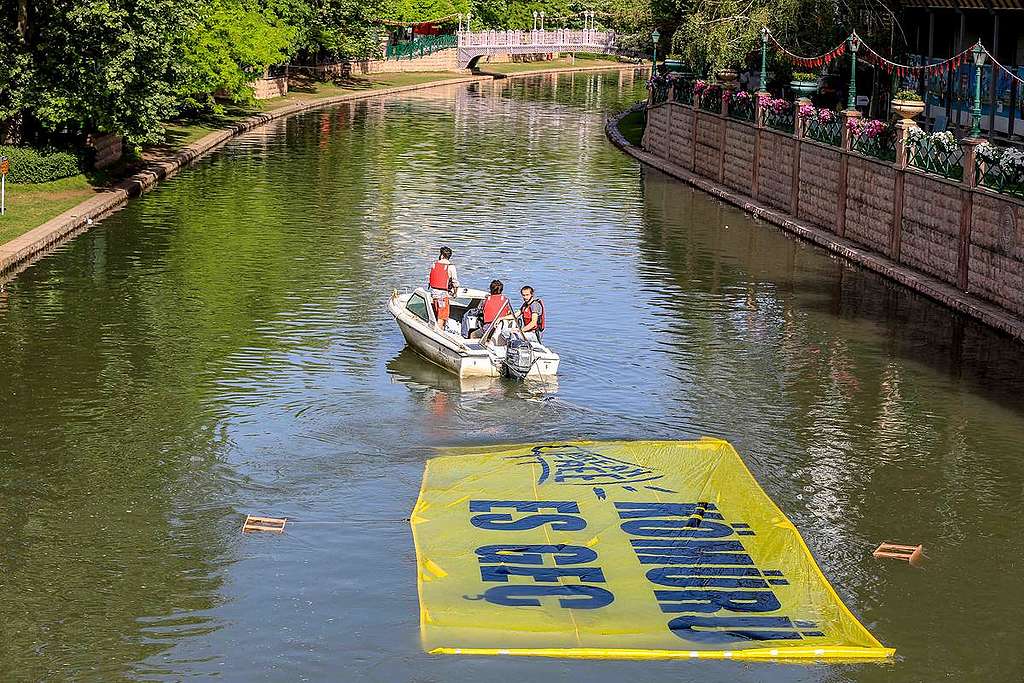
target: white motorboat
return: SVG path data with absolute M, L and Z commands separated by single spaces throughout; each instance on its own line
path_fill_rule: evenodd
M 421 287 L 410 293 L 393 292 L 387 304 L 409 346 L 424 358 L 461 377 L 486 377 L 509 376 L 544 377 L 556 375 L 560 357 L 538 341 L 526 341 L 515 325 L 506 330 L 494 325 L 484 327 L 479 316 L 479 309 L 487 295 L 484 291 L 460 287 L 450 299 L 450 317 L 447 328 L 442 329 L 437 323 L 429 292 Z

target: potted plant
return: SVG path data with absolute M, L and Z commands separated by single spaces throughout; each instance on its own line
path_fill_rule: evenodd
M 726 89 L 733 89 L 738 78 L 738 74 L 736 70 L 732 68 L 719 68 L 715 70 L 716 80 Z
M 807 98 L 818 90 L 818 75 L 810 72 L 794 72 L 790 86 L 794 92 L 798 94 L 801 98 Z
M 916 91 L 910 90 L 902 90 L 897 92 L 891 102 L 892 110 L 901 118 L 903 122 L 909 122 L 924 111 L 925 107 L 924 103 L 920 95 Z
M 668 55 L 664 61 L 664 65 L 667 72 L 684 72 L 684 65 L 678 54 L 673 53 Z

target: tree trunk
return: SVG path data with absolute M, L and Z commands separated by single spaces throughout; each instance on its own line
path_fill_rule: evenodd
M 18 13 L 17 26 L 18 34 L 24 46 L 27 47 L 29 35 L 29 4 L 28 0 L 18 0 Z

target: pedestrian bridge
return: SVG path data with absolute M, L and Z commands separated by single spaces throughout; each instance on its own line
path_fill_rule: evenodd
M 481 57 L 500 54 L 542 54 L 560 52 L 584 52 L 610 54 L 617 52 L 614 32 L 610 31 L 560 29 L 556 30 L 513 31 L 515 30 L 474 32 L 468 31 L 459 31 L 457 44 L 459 68 L 473 68 Z

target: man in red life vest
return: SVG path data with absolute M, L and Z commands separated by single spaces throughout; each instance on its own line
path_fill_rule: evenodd
M 450 302 L 449 297 L 459 285 L 457 277 L 456 267 L 450 261 L 453 252 L 449 247 L 445 246 L 440 248 L 439 258 L 432 266 L 429 276 L 428 283 L 435 315 L 439 326 L 443 328 L 450 315 Z
M 503 294 L 503 283 L 498 279 L 491 282 L 489 290 L 490 294 L 483 300 L 482 309 L 483 328 L 477 331 L 476 336 L 481 336 L 486 328 L 493 322 L 496 326 L 500 326 L 506 321 L 512 319 L 513 315 L 510 301 Z
M 519 317 L 521 318 L 522 330 L 527 336 L 534 335 L 537 342 L 542 343 L 542 333 L 545 328 L 545 313 L 543 301 L 535 297 L 533 286 L 526 285 L 521 288 L 521 295 L 523 299 L 523 303 L 520 308 Z

